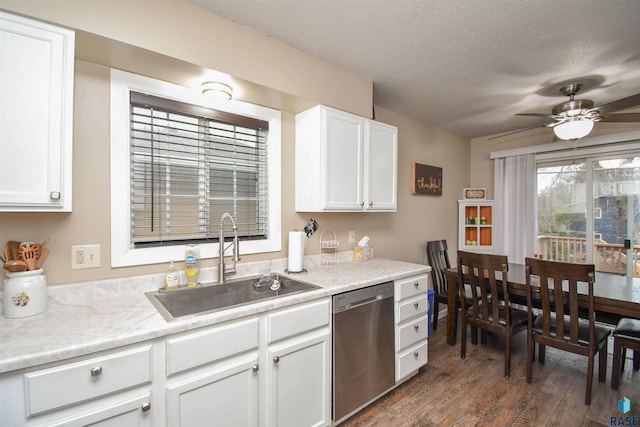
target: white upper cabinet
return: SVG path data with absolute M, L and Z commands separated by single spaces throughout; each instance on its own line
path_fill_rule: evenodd
M 369 120 L 365 129 L 365 169 L 364 176 L 365 210 L 396 211 L 397 205 L 397 127 Z
M 0 11 L 0 153 L 0 211 L 48 211 L 67 212 L 71 211 L 73 85 L 75 36 L 73 31 Z
M 397 206 L 397 128 L 325 106 L 319 105 L 296 115 L 295 170 L 295 211 L 307 212 L 330 211 L 352 212 L 371 211 L 395 211 Z

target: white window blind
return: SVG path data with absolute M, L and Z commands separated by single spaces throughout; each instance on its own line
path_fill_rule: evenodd
M 227 211 L 235 217 L 240 239 L 266 239 L 268 222 L 267 147 L 268 122 L 253 118 L 216 110 L 132 91 L 130 95 L 131 213 L 131 241 L 134 247 L 158 246 L 194 242 L 217 242 L 221 215 Z M 231 229 L 228 222 L 225 235 L 231 235 Z

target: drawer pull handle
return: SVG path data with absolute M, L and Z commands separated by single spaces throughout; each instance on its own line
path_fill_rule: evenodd
M 103 367 L 100 366 L 92 368 L 90 372 L 92 377 L 100 376 L 102 373 L 102 368 Z
M 259 368 L 259 366 L 260 365 L 256 364 L 252 366 L 252 371 L 254 372 L 258 372 Z
M 414 308 L 417 309 L 419 308 L 419 303 L 417 302 L 414 303 Z
M 419 330 L 419 326 L 417 323 L 415 326 L 414 324 L 414 328 L 417 332 Z
M 280 360 L 279 356 L 274 356 L 273 359 L 274 364 L 278 364 Z
M 415 358 L 418 358 L 419 356 L 419 352 L 417 351 L 416 350 L 413 354 Z
M 419 282 L 415 282 L 414 285 L 417 289 L 419 286 Z
M 151 408 L 151 403 L 149 402 L 144 402 L 141 407 L 142 412 L 148 412 Z
M 61 197 L 61 193 L 58 191 L 54 191 L 50 192 L 50 199 L 55 200 L 59 200 Z

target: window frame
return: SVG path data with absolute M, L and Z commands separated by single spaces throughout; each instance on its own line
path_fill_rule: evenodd
M 110 138 L 111 182 L 111 267 L 118 267 L 153 264 L 181 260 L 184 256 L 185 245 L 137 248 L 132 248 L 130 226 L 130 147 L 130 91 L 140 92 L 178 101 L 264 120 L 269 122 L 269 132 L 267 140 L 268 212 L 267 239 L 242 241 L 240 247 L 240 255 L 281 251 L 281 112 L 273 109 L 236 100 L 222 101 L 207 100 L 199 90 L 119 70 L 111 69 L 111 134 Z M 202 258 L 218 258 L 219 243 L 199 243 Z

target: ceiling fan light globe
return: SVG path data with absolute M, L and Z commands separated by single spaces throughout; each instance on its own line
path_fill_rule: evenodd
M 572 120 L 556 125 L 553 129 L 555 134 L 559 139 L 568 140 L 573 140 L 582 138 L 588 135 L 592 130 L 594 126 L 594 122 L 590 120 L 583 120 L 579 119 L 577 120 Z

